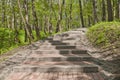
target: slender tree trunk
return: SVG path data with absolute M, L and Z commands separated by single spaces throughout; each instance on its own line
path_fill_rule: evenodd
M 70 12 L 69 21 L 68 19 L 69 23 L 67 24 L 69 24 L 69 28 L 73 27 L 72 26 L 72 16 L 73 4 L 73 0 L 71 0 L 70 3 L 70 7 L 69 14 Z
M 29 26 L 27 21 L 24 17 L 22 12 L 21 3 L 20 5 L 20 0 L 17 0 L 18 2 L 19 11 L 23 22 L 25 27 L 25 33 L 26 37 L 25 35 L 25 41 L 28 41 L 26 40 L 28 36 L 29 42 L 30 44 L 32 40 L 31 32 L 30 34 L 31 31 L 29 31 L 28 26 Z M 26 5 L 25 6 L 26 8 Z M 27 19 L 27 16 L 26 17 Z
M 113 21 L 113 12 L 111 0 L 107 0 L 107 7 L 108 17 L 108 21 Z
M 80 12 L 80 17 L 82 25 L 82 27 L 85 27 L 84 22 L 83 16 L 82 5 L 81 0 L 79 0 L 79 4 Z
M 61 4 L 61 0 L 58 0 L 59 8 L 59 15 L 56 28 L 56 33 L 60 31 L 61 31 L 62 28 L 61 27 L 62 16 L 63 8 L 65 1 L 66 0 L 62 0 L 62 6 Z
M 117 0 L 116 3 L 116 14 L 115 15 L 116 19 L 120 19 L 120 0 Z
M 52 10 L 54 14 L 55 20 L 57 20 L 57 17 L 56 12 L 53 6 L 53 4 L 51 4 L 51 5 Z M 52 0 L 51 1 L 51 3 L 52 3 Z
M 47 36 L 47 17 L 48 16 L 44 15 L 44 26 L 43 30 L 44 28 L 44 32 Z
M 69 24 L 68 14 L 65 12 L 66 19 L 65 22 L 66 20 L 66 24 L 65 27 L 66 25 L 66 30 L 69 30 L 70 27 Z
M 7 16 L 7 24 L 8 28 L 11 28 L 9 16 Z
M 106 9 L 105 4 L 105 0 L 102 0 L 102 21 L 106 21 Z
M 88 14 L 88 25 L 90 28 L 91 24 L 91 18 Z
M 118 9 L 119 13 L 119 20 L 120 18 L 120 0 L 118 0 L 119 10 Z
M 65 30 L 69 30 L 70 26 L 69 25 L 69 20 L 67 12 L 66 1 L 65 3 L 65 7 L 64 5 L 65 13 L 65 27 L 66 25 Z
M 15 21 L 17 21 L 16 17 L 15 8 L 15 2 L 13 0 L 12 5 L 13 17 L 13 25 L 12 25 L 15 31 L 15 38 L 14 39 L 16 43 L 20 43 L 20 41 L 18 37 L 19 33 L 16 23 L 18 23 Z
M 97 3 L 96 5 L 97 1 L 98 0 L 92 0 L 93 2 L 93 11 L 94 23 L 95 25 L 98 21 L 97 10 Z
M 6 27 L 6 13 L 5 4 L 5 0 L 2 0 L 2 27 Z
M 38 25 L 38 20 L 37 15 L 35 9 L 34 0 L 32 0 L 32 12 L 34 21 L 34 25 L 36 33 L 36 36 L 39 41 L 40 38 L 40 31 Z
M 29 23 L 29 18 L 28 5 L 28 0 L 24 0 L 24 4 L 25 14 L 25 19 L 27 27 L 28 30 L 30 35 L 31 41 L 35 38 L 33 37 L 31 27 Z
M 61 24 L 61 0 L 58 0 L 59 10 L 59 14 L 57 24 L 56 29 L 56 33 L 60 31 L 61 27 L 60 22 Z
M 52 5 L 53 1 L 54 0 L 50 0 L 50 9 L 49 22 L 49 34 L 52 34 L 52 14 L 53 8 L 52 7 L 53 3 Z

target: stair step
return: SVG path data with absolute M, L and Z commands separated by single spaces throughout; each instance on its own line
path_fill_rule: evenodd
M 47 38 L 44 40 L 53 40 L 53 37 L 49 37 L 51 38 Z
M 24 80 L 105 80 L 103 76 L 102 77 L 101 73 L 97 72 L 99 73 L 88 73 L 74 72 L 66 72 L 68 73 L 64 72 L 52 72 L 46 73 L 42 72 L 44 73 L 38 72 L 32 72 L 34 73 L 28 72 L 11 72 L 7 77 L 6 79 L 6 75 L 4 75 L 5 79 L 6 80 L 13 80 L 13 79 L 16 80 L 23 80 L 23 78 L 26 78 Z M 3 80 L 3 78 L 0 79 L 1 80 Z M 119 80 L 119 79 L 120 78 L 116 79 Z M 107 78 L 106 80 L 108 80 Z M 12 79 L 11 78 L 12 76 Z
M 49 65 L 84 65 L 82 64 L 86 65 L 84 64 L 88 65 L 92 65 L 93 63 L 92 62 L 84 61 L 79 61 L 81 62 L 77 61 L 71 61 L 73 62 L 67 61 L 60 61 L 62 62 L 56 61 L 33 61 L 35 60 L 31 61 L 26 61 L 28 60 L 25 61 L 21 64 L 26 65 L 38 66 Z
M 47 42 L 44 42 L 40 45 L 69 45 L 69 43 L 65 43 L 56 41 L 57 42 L 51 42 L 45 41 Z
M 60 50 L 43 50 L 39 49 L 41 50 L 36 50 L 32 51 L 32 53 L 43 54 L 54 54 L 52 53 L 61 54 L 88 54 L 87 50 L 76 50 L 72 49 Z
M 75 46 L 56 46 L 56 49 L 75 49 L 77 47 Z
M 82 64 L 84 65 L 49 65 L 41 66 L 43 65 L 39 66 L 29 66 L 23 65 L 25 66 L 18 66 L 17 68 L 17 66 L 12 69 L 12 71 L 14 71 L 17 72 L 15 71 L 20 72 L 77 72 L 92 73 L 97 73 L 98 71 L 98 67 L 97 66 L 92 64 L 93 65 L 89 64 L 90 65 L 86 64 Z
M 58 42 L 52 42 L 54 43 L 50 42 L 44 42 L 40 44 L 43 45 L 54 45 L 52 46 L 57 45 L 75 45 L 76 43 L 76 41 L 74 40 L 70 41 L 72 40 L 64 40 L 66 41 Z
M 39 50 L 41 49 L 46 50 L 50 50 L 53 49 L 51 50 L 57 49 L 59 50 L 64 49 L 62 50 L 69 49 L 76 49 L 76 46 L 63 45 L 50 46 L 49 44 L 49 46 L 43 45 L 45 46 L 41 46 L 40 45 Z
M 78 34 L 82 31 L 69 31 L 66 33 L 78 33 Z
M 36 53 L 34 52 L 32 53 L 28 56 L 26 57 L 32 57 L 36 58 L 45 57 L 92 57 L 88 54 L 66 54 L 54 53 L 44 53 L 46 54 L 42 53 Z
M 58 40 L 43 40 L 43 42 L 54 43 L 60 43 L 62 41 Z
M 90 56 L 85 56 L 87 57 L 83 56 L 85 57 L 44 57 L 40 58 L 32 57 L 27 58 L 27 61 L 30 61 L 28 62 L 33 61 L 92 61 L 92 57 Z
M 75 43 L 77 41 L 74 41 L 79 39 L 80 38 L 67 37 L 65 38 L 64 38 L 61 40 L 57 39 L 59 40 L 50 40 L 52 39 L 48 40 L 50 39 L 44 40 L 45 45 L 46 44 L 59 45 L 63 45 L 62 44 L 66 45 L 70 45 L 71 43 Z

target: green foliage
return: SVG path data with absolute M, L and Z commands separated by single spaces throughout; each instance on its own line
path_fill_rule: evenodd
M 87 36 L 90 41 L 91 41 L 94 46 L 103 47 L 113 44 L 116 42 L 120 42 L 120 23 L 118 22 L 102 22 L 100 23 L 99 23 L 89 28 L 88 33 L 87 31 Z
M 14 36 L 14 32 L 11 30 L 3 28 L 0 28 L 0 54 L 7 51 L 10 47 L 11 50 L 11 46 L 13 46 L 14 45 L 15 47 Z
M 25 42 L 25 31 L 23 30 L 19 30 L 18 37 L 18 38 L 20 42 L 19 43 L 15 41 L 15 31 L 10 29 L 4 28 L 0 28 L 0 54 L 2 54 L 6 52 L 19 46 L 22 45 L 28 44 L 28 42 Z M 41 39 L 43 39 L 49 36 L 50 36 L 50 35 L 47 31 L 46 35 L 44 31 L 41 31 L 40 34 Z M 35 30 L 33 30 L 32 33 L 34 37 L 34 41 L 38 40 L 37 39 Z M 55 33 L 50 34 L 52 35 L 53 34 Z
M 24 43 L 25 39 L 25 31 L 21 30 L 19 30 L 19 34 L 18 37 L 20 41 L 20 43 Z
M 40 33 L 41 40 L 42 39 L 43 39 L 48 36 L 48 33 L 45 34 L 42 30 Z

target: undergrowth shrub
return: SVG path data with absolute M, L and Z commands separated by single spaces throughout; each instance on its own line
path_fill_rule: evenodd
M 116 43 L 116 41 L 119 45 L 120 41 L 120 22 L 102 22 L 100 23 L 99 23 L 93 26 L 88 29 L 87 36 L 90 41 L 94 46 L 102 48 L 105 47 L 109 46 Z
M 17 37 L 16 34 L 15 30 L 10 29 L 6 28 L 0 28 L 0 54 L 2 54 L 10 50 L 22 45 L 29 44 L 28 42 L 25 42 L 25 31 L 23 30 L 19 30 L 18 33 Z M 40 31 L 40 38 L 41 40 L 53 34 L 54 33 L 51 34 L 47 33 L 46 32 L 46 35 L 44 31 Z M 34 38 L 34 41 L 37 41 L 36 33 L 33 29 L 32 32 Z M 15 38 L 16 40 L 16 37 L 19 41 L 20 42 L 16 42 Z
M 3 28 L 0 28 L 0 54 L 5 52 L 10 48 L 12 47 L 10 46 L 15 46 L 14 38 L 15 36 L 14 37 L 14 32 L 11 30 Z

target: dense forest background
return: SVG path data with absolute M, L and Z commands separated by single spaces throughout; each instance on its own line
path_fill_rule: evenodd
M 120 19 L 120 0 L 0 0 L 0 53 L 2 53 L 16 46 L 27 43 L 31 43 L 32 42 L 43 38 L 56 33 L 65 31 L 76 28 L 83 27 L 89 27 L 97 23 L 107 21 L 119 21 Z

